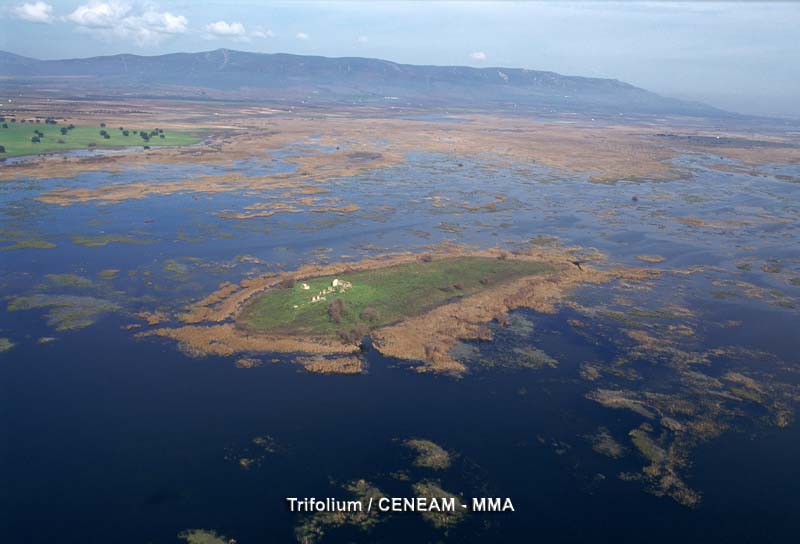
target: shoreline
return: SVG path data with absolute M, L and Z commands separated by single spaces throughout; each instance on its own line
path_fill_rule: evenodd
M 435 260 L 467 256 L 497 258 L 550 264 L 554 270 L 541 274 L 521 277 L 435 307 L 418 314 L 372 329 L 368 334 L 375 348 L 384 356 L 422 362 L 416 371 L 460 375 L 469 371 L 464 365 L 451 357 L 449 351 L 458 340 L 491 340 L 491 333 L 485 325 L 494 320 L 502 323 L 510 310 L 522 307 L 548 313 L 553 311 L 569 291 L 581 285 L 602 283 L 618 279 L 634 279 L 654 276 L 658 271 L 633 268 L 597 269 L 581 261 L 579 268 L 573 261 L 580 248 L 549 248 L 533 247 L 523 251 L 509 252 L 498 248 L 477 250 L 460 247 L 443 247 L 429 255 Z M 417 252 L 377 256 L 360 261 L 304 266 L 289 272 L 268 274 L 257 278 L 244 280 L 239 284 L 223 283 L 217 290 L 191 306 L 179 319 L 184 324 L 176 327 L 163 327 L 139 333 L 140 337 L 157 336 L 174 340 L 182 350 L 194 356 L 218 355 L 227 356 L 243 353 L 295 353 L 305 355 L 352 356 L 361 350 L 359 343 L 345 343 L 334 336 L 284 334 L 259 332 L 245 326 L 239 320 L 243 310 L 260 294 L 277 286 L 288 278 L 306 280 L 318 277 L 383 268 L 417 261 L 421 256 Z

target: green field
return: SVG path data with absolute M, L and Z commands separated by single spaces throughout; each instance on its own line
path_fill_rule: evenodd
M 164 139 L 157 135 L 150 137 L 149 141 L 145 141 L 138 133 L 140 129 L 149 134 L 155 127 L 123 127 L 129 132 L 126 137 L 118 126 L 101 127 L 97 125 L 76 125 L 64 135 L 60 130 L 70 125 L 61 123 L 55 125 L 42 123 L 11 123 L 8 116 L 5 121 L 0 122 L 0 146 L 5 147 L 5 152 L 0 154 L 0 158 L 67 150 L 86 149 L 93 147 L 100 149 L 109 148 L 147 145 L 152 147 L 163 146 L 189 145 L 199 142 L 202 136 L 196 132 L 163 130 Z M 39 143 L 32 142 L 36 129 L 43 134 Z M 99 133 L 104 129 L 110 138 L 105 138 Z
M 412 316 L 456 298 L 476 293 L 483 289 L 518 278 L 552 271 L 552 267 L 545 263 L 518 261 L 484 257 L 459 257 L 446 259 L 398 265 L 384 268 L 304 280 L 311 288 L 304 291 L 301 279 L 292 287 L 277 287 L 269 290 L 252 302 L 241 315 L 240 323 L 255 330 L 289 334 L 309 334 L 342 335 L 354 330 L 363 334 L 370 329 Z M 334 278 L 350 282 L 353 286 L 344 292 L 327 295 L 325 301 L 311 302 L 312 297 L 331 285 Z M 330 317 L 328 307 L 335 298 L 343 299 L 345 308 L 338 323 Z

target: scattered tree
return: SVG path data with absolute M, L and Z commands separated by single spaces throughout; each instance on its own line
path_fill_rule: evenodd
M 282 288 L 290 289 L 295 287 L 296 283 L 296 278 L 292 277 L 288 277 L 283 279 L 282 279 L 279 284 Z
M 344 300 L 340 298 L 336 298 L 329 304 L 327 309 L 330 320 L 335 323 L 340 323 L 344 314 L 348 311 Z
M 373 322 L 379 320 L 379 314 L 378 310 L 373 307 L 369 306 L 360 311 L 359 318 L 364 321 Z
M 63 135 L 67 135 L 69 131 L 68 130 L 66 127 L 62 127 L 60 130 L 60 133 Z
M 39 136 L 34 136 L 31 138 L 31 142 L 34 143 L 40 143 L 41 141 Z
M 2 145 L 0 145 L 0 153 L 6 153 L 6 150 L 4 146 Z

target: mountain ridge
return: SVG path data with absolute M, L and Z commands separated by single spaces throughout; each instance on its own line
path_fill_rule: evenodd
M 196 93 L 235 97 L 271 100 L 307 100 L 311 102 L 382 103 L 394 100 L 403 104 L 475 106 L 609 112 L 615 110 L 625 113 L 678 114 L 708 116 L 731 115 L 705 104 L 664 97 L 616 79 L 564 75 L 554 72 L 522 68 L 415 65 L 363 57 L 332 57 L 278 53 L 257 53 L 222 48 L 198 53 L 171 53 L 153 56 L 122 54 L 72 59 L 40 60 L 0 50 L 0 75 L 7 82 L 33 87 L 38 79 L 58 84 L 58 78 L 83 76 L 103 80 L 94 83 L 114 94 L 145 88 L 158 93 L 181 87 Z

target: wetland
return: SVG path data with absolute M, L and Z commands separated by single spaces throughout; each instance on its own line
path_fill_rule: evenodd
M 0 163 L 0 409 L 8 438 L 3 445 L 2 531 L 28 542 L 375 542 L 512 540 L 666 542 L 706 539 L 788 541 L 800 528 L 794 506 L 799 487 L 800 434 L 794 417 L 800 397 L 800 366 L 795 333 L 800 322 L 800 161 L 795 132 L 665 120 L 653 124 L 632 119 L 510 115 L 463 111 L 432 116 L 368 108 L 329 110 L 135 99 L 127 110 L 113 103 L 29 99 L 10 116 L 58 120 L 22 126 L 49 134 L 72 123 L 75 137 L 106 124 L 115 146 L 125 126 L 164 130 L 164 146 L 30 154 L 6 144 L 18 157 Z M 284 506 L 287 495 L 366 501 L 380 497 L 512 497 L 515 513 L 289 513 Z M 51 523 L 36 522 L 45 510 Z

